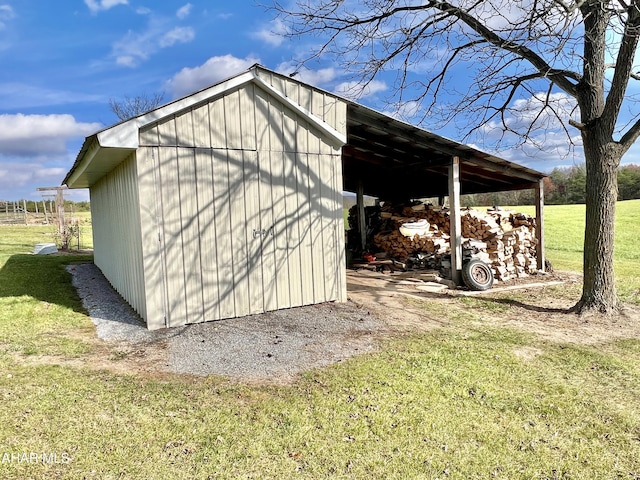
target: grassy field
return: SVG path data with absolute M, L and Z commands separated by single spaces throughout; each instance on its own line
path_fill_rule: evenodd
M 208 478 L 467 479 L 640 479 L 640 339 L 629 338 L 589 346 L 552 340 L 516 329 L 500 327 L 482 319 L 514 316 L 510 302 L 523 301 L 520 293 L 505 294 L 500 302 L 461 298 L 444 305 L 435 301 L 419 305 L 426 315 L 447 321 L 447 326 L 430 332 L 384 338 L 379 350 L 324 369 L 309 372 L 290 386 L 236 384 L 221 378 L 116 373 L 70 365 L 62 360 L 81 360 L 101 353 L 92 337 L 93 325 L 84 313 L 64 268 L 68 262 L 89 261 L 89 256 L 42 257 L 25 254 L 50 233 L 38 227 L 3 227 L 0 231 L 0 431 L 0 479 L 204 479 Z M 557 268 L 570 268 L 580 249 L 552 237 L 572 212 L 547 207 L 549 254 Z M 580 285 L 542 289 L 536 302 L 576 299 Z M 636 239 L 619 229 L 625 245 L 618 249 L 624 264 Z M 638 278 L 621 269 L 621 281 L 638 291 Z
M 544 207 L 546 255 L 556 269 L 582 272 L 582 258 L 584 237 L 585 205 L 550 205 Z M 622 300 L 640 303 L 640 251 L 637 247 L 640 236 L 640 200 L 630 200 L 617 203 L 616 212 L 615 269 L 617 277 L 617 287 Z M 521 212 L 535 215 L 535 208 L 531 206 L 509 207 Z

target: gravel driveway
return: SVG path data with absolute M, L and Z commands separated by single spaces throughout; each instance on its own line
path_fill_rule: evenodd
M 217 374 L 240 380 L 283 382 L 290 381 L 303 371 L 332 364 L 355 355 L 375 349 L 375 333 L 385 326 L 367 311 L 351 302 L 322 304 L 276 311 L 263 314 L 154 331 L 148 331 L 139 317 L 113 289 L 97 267 L 93 263 L 67 266 L 83 304 L 95 325 L 97 336 L 106 342 L 138 348 L 156 349 L 162 353 L 149 358 L 161 359 L 157 370 L 178 373 L 201 375 Z

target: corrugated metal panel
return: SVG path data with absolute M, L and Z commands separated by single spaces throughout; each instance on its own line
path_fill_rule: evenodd
M 102 271 L 116 290 L 142 317 L 146 319 L 146 308 L 141 238 L 136 165 L 135 155 L 133 154 L 91 188 L 91 205 L 93 225 L 94 249 L 94 262 Z
M 168 326 L 181 325 L 187 321 L 187 313 L 185 291 L 184 262 L 182 251 L 182 235 L 183 223 L 180 214 L 180 205 L 181 201 L 179 184 L 180 178 L 176 148 L 158 148 L 160 196 L 162 244 L 164 249 L 165 255 L 164 275 L 166 279 L 166 297 L 167 301 L 166 310 Z
M 219 289 L 218 300 L 219 304 L 220 318 L 230 318 L 236 315 L 234 292 L 234 276 L 233 241 L 237 234 L 238 228 L 244 228 L 244 225 L 234 228 L 231 219 L 231 197 L 232 193 L 229 182 L 229 171 L 231 167 L 228 161 L 226 150 L 213 150 L 211 154 L 213 177 L 213 196 L 215 235 L 215 242 L 217 263 L 215 267 L 218 275 Z
M 336 249 L 344 249 L 342 209 L 336 200 L 342 196 L 340 170 L 332 167 L 341 160 L 339 154 L 314 131 L 304 119 L 260 88 L 249 85 L 158 124 L 156 137 L 151 126 L 144 134 L 145 140 L 159 138 L 159 147 L 148 148 L 145 155 L 157 158 L 157 181 L 145 183 L 145 202 L 157 202 L 156 224 L 161 235 L 164 306 L 168 326 L 247 315 L 276 309 L 341 299 L 344 266 Z M 329 110 L 321 102 L 334 99 L 302 88 L 296 95 L 304 98 L 308 107 L 323 112 Z M 153 214 L 149 214 L 145 231 L 153 231 Z
M 218 250 L 219 244 L 216 229 L 215 199 L 217 193 L 214 188 L 215 183 L 214 179 L 220 172 L 214 173 L 212 152 L 208 149 L 197 149 L 195 153 L 197 192 L 197 211 L 199 230 L 199 244 L 201 265 L 203 314 L 204 320 L 216 319 L 221 318 L 220 309 L 220 291 L 218 270 L 219 260 Z
M 193 123 L 192 126 L 194 134 L 194 142 L 193 146 L 198 147 L 209 147 L 212 145 L 209 125 L 209 104 L 205 104 L 193 109 L 192 114 L 192 119 Z
M 166 327 L 166 300 L 165 296 L 166 288 L 166 278 L 164 274 L 164 250 L 161 246 L 162 233 L 161 229 L 162 213 L 160 205 L 161 199 L 156 187 L 159 183 L 160 174 L 159 169 L 158 148 L 144 147 L 138 149 L 136 156 L 137 160 L 139 206 L 144 268 L 144 282 L 146 294 L 146 319 L 148 328 L 153 329 Z

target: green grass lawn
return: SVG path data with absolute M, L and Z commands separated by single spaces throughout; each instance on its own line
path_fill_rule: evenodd
M 549 205 L 544 207 L 546 255 L 553 265 L 555 269 L 582 272 L 585 212 L 585 205 Z M 637 245 L 640 238 L 640 200 L 630 200 L 616 203 L 616 222 L 614 264 L 617 280 L 618 293 L 624 301 L 640 303 L 640 250 Z M 527 214 L 535 215 L 535 208 L 531 206 L 520 206 L 516 207 L 507 207 Z
M 288 386 L 249 385 L 212 377 L 134 375 L 56 364 L 55 359 L 75 359 L 96 354 L 91 325 L 63 267 L 66 263 L 91 259 L 86 256 L 41 257 L 26 254 L 48 234 L 37 227 L 0 228 L 0 439 L 0 479 L 204 479 L 208 478 L 467 479 L 640 479 L 640 341 L 636 338 L 589 346 L 548 340 L 536 335 L 483 322 L 481 318 L 511 315 L 510 299 L 523 300 L 516 292 L 503 303 L 460 298 L 447 307 L 435 301 L 422 305 L 425 314 L 448 320 L 450 325 L 427 333 L 388 337 L 378 350 L 305 375 L 297 382 Z M 555 228 L 554 207 L 547 207 L 549 254 L 557 268 L 570 268 L 571 256 L 579 256 L 579 247 L 562 260 L 562 242 L 552 239 L 562 223 L 568 223 L 568 212 L 560 211 Z M 540 292 L 550 298 L 577 295 L 574 290 L 555 287 Z M 639 281 L 622 270 L 622 278 L 637 290 Z M 623 242 L 635 242 L 634 236 L 623 237 Z

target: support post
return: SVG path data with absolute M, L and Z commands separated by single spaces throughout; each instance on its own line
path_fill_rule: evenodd
M 64 186 L 52 187 L 41 187 L 37 188 L 37 191 L 55 191 L 55 194 L 51 195 L 42 195 L 45 196 L 54 196 L 57 214 L 58 232 L 61 238 L 61 249 L 67 250 L 69 245 L 68 231 L 66 225 L 64 207 L 64 191 L 68 188 Z M 50 208 L 52 215 L 54 209 Z M 45 207 L 45 219 L 46 217 L 46 205 Z M 43 207 L 44 205 L 44 199 L 43 201 Z M 50 203 L 49 201 L 51 208 L 51 200 Z
M 452 280 L 459 286 L 462 280 L 462 247 L 461 224 L 460 199 L 460 177 L 459 179 L 460 162 L 459 157 L 455 156 L 451 158 L 449 167 L 449 186 L 450 230 L 451 268 Z
M 359 179 L 357 189 L 357 200 L 358 222 L 358 227 L 360 235 L 361 245 L 361 249 L 362 253 L 365 253 L 366 243 L 366 223 L 364 203 L 364 186 L 362 180 Z
M 44 198 L 42 201 L 44 214 L 45 216 L 45 221 L 48 226 L 49 224 L 49 220 L 46 205 Z
M 535 189 L 536 220 L 536 237 L 537 243 L 536 247 L 537 267 L 538 270 L 544 272 L 545 270 L 545 255 L 544 232 L 544 217 L 543 213 L 544 207 L 544 184 L 543 179 L 540 179 Z

